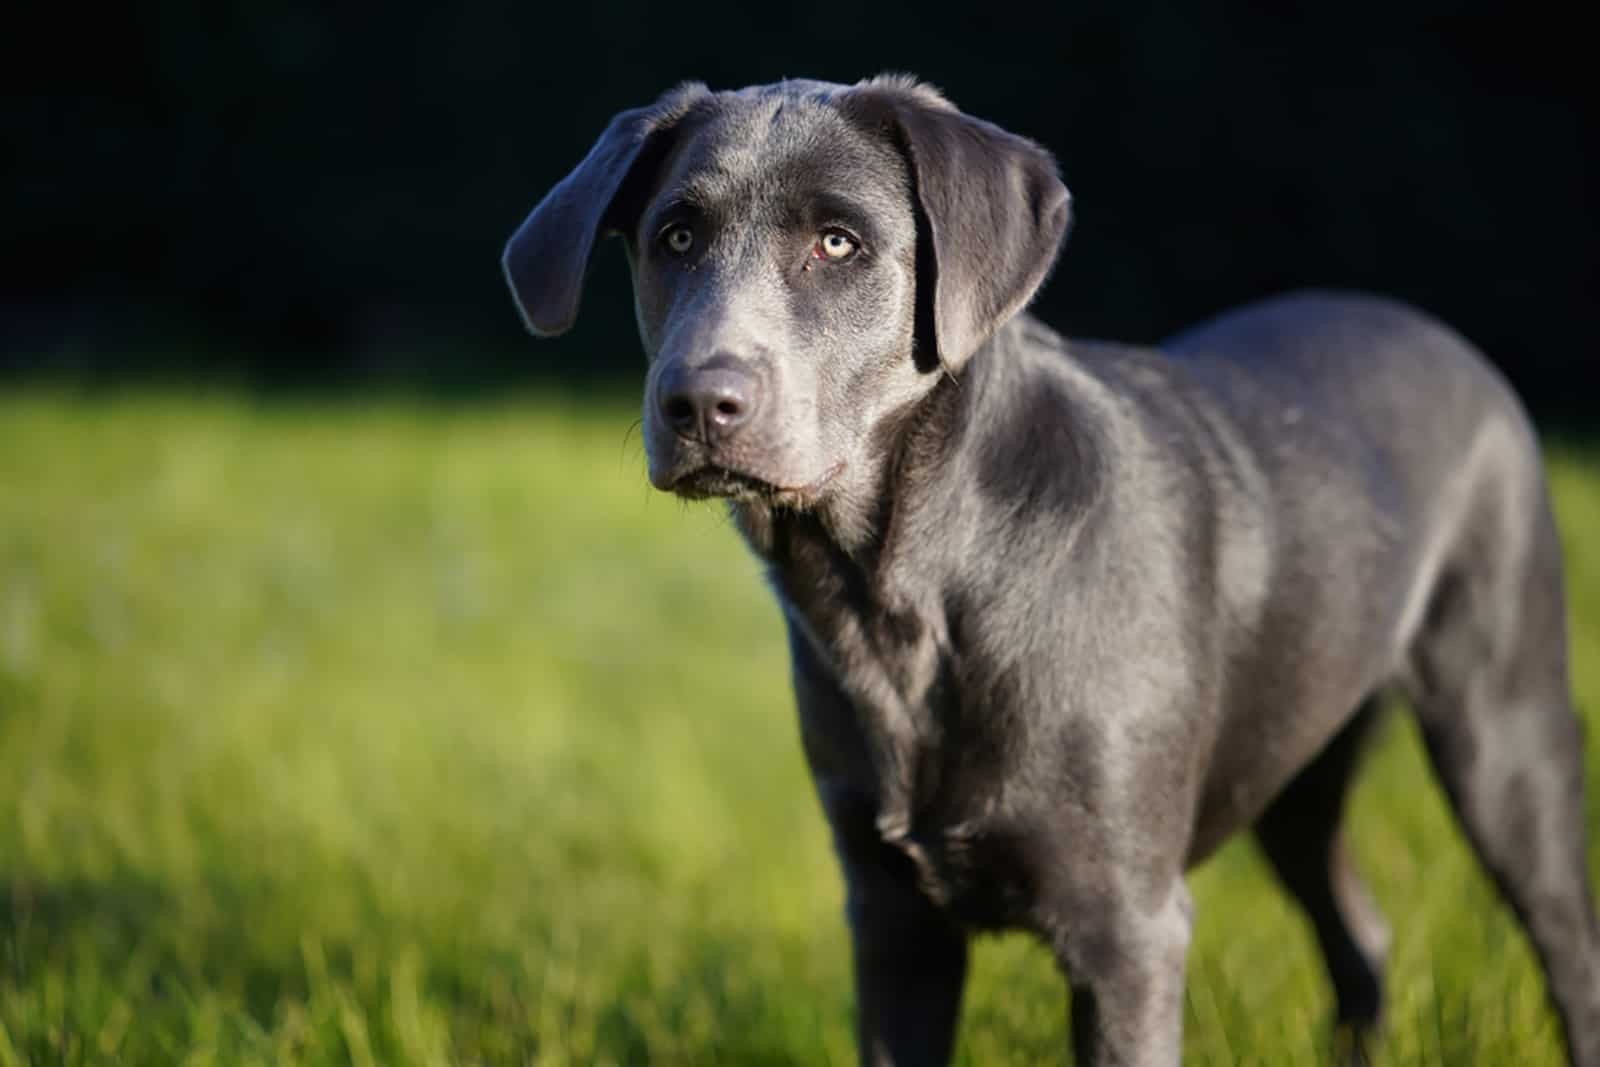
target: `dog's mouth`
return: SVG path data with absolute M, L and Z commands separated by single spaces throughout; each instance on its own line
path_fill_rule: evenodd
M 746 472 L 710 464 L 689 471 L 677 478 L 669 488 L 676 495 L 689 499 L 723 498 L 731 500 L 764 503 L 770 506 L 799 510 L 813 506 L 827 486 L 843 471 L 845 465 L 842 461 L 834 464 L 818 478 L 804 485 L 795 487 L 781 486 Z

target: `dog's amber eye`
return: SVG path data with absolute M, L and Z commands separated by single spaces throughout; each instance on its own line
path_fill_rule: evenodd
M 662 243 L 673 255 L 682 256 L 688 253 L 694 244 L 694 233 L 687 225 L 677 224 L 666 229 L 661 236 Z
M 858 250 L 857 242 L 847 234 L 839 231 L 829 231 L 822 234 L 815 251 L 819 258 L 838 260 L 847 259 Z

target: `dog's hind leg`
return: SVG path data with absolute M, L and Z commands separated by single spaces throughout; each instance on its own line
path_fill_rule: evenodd
M 1542 503 L 1531 511 L 1492 498 L 1480 503 L 1482 520 L 1440 577 L 1412 647 L 1410 689 L 1431 760 L 1470 842 L 1529 935 L 1545 973 L 1548 992 L 1565 1028 L 1571 1062 L 1580 1067 L 1600 1067 L 1600 926 L 1593 909 L 1585 852 L 1582 728 L 1570 704 L 1559 553 L 1553 523 Z
M 1310 764 L 1289 783 L 1255 824 L 1256 838 L 1286 888 L 1298 901 L 1312 922 L 1335 993 L 1339 1042 L 1347 1047 L 1346 1059 L 1363 1063 L 1382 1010 L 1382 976 L 1388 941 L 1387 928 L 1341 845 L 1340 825 L 1346 794 L 1364 739 L 1378 713 L 1378 701 L 1373 697 Z

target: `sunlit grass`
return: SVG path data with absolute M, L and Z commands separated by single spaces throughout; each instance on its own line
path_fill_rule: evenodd
M 824 1063 L 851 1059 L 848 960 L 837 875 L 797 746 L 781 626 L 754 564 L 715 506 L 686 506 L 648 490 L 627 405 L 546 395 L 442 408 L 396 398 L 359 405 L 158 392 L 99 398 L 36 388 L 0 400 L 0 1064 Z M 1529 953 L 1465 850 L 1428 776 L 1408 721 L 1387 726 L 1354 803 L 1353 847 L 1395 929 L 1388 1057 L 1391 1064 L 1557 1063 L 1558 1042 Z M 1234 844 L 1194 877 L 1200 922 L 1190 964 L 1186 1063 L 1323 1063 L 1330 1001 L 1308 933 L 1247 844 Z M 1049 960 L 1024 938 L 982 944 L 963 1018 L 962 1057 L 971 1064 L 1058 1062 L 1065 1044 L 1065 998 Z M 1566 536 L 1579 702 L 1600 709 L 1600 474 L 1591 453 L 1559 449 L 1552 473 Z

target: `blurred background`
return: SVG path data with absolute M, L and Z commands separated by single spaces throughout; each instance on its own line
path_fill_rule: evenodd
M 1600 768 L 1600 375 L 1592 346 L 1598 185 L 1591 49 L 1571 7 L 1429 0 L 1302 5 L 1081 2 L 1032 13 L 999 5 L 508 4 L 463 0 L 453 5 L 181 2 L 14 10 L 0 30 L 0 1034 L 0 1064 L 809 1064 L 852 1061 L 849 967 L 837 874 L 796 741 L 781 624 L 756 568 L 715 505 L 689 506 L 648 490 L 635 421 L 642 368 L 622 254 L 602 247 L 576 330 L 553 343 L 524 337 L 498 272 L 501 244 L 534 203 L 583 156 L 610 116 L 690 77 L 723 89 L 790 76 L 850 81 L 885 69 L 918 73 L 967 110 L 1050 146 L 1075 197 L 1076 227 L 1036 310 L 1067 333 L 1149 342 L 1224 307 L 1300 285 L 1362 287 L 1416 301 L 1482 346 L 1524 394 L 1544 434 L 1567 566 L 1575 695 L 1589 719 L 1588 766 Z M 1352 801 L 1351 849 L 1394 927 L 1385 1063 L 1560 1063 L 1559 1039 L 1526 945 L 1457 835 L 1406 716 L 1391 717 Z M 1311 936 L 1246 840 L 1196 873 L 1185 1063 L 1328 1063 L 1331 1004 Z M 962 1019 L 962 1064 L 1059 1062 L 1067 1017 L 1050 959 L 1024 938 L 982 942 Z
M 1593 79 L 1578 26 L 1559 6 L 1423 0 L 1326 5 L 1071 3 L 1032 13 L 975 6 L 824 5 L 512 4 L 467 0 L 449 6 L 187 3 L 112 6 L 86 22 L 70 8 L 32 9 L 7 41 L 6 162 L 0 333 L 7 368 L 126 373 L 153 367 L 271 379 L 379 375 L 632 375 L 639 365 L 619 255 L 608 253 L 572 344 L 534 347 L 523 342 L 496 274 L 499 245 L 534 202 L 582 156 L 610 116 L 690 77 L 722 89 L 794 75 L 849 82 L 881 70 L 909 70 L 940 86 L 963 108 L 1049 145 L 1074 193 L 1078 220 L 1060 269 L 1038 304 L 1047 319 L 1082 334 L 1149 340 L 1241 300 L 1307 284 L 1369 288 L 1413 300 L 1453 323 L 1494 356 L 1541 411 L 1576 416 L 1598 382 L 1590 339 L 1598 222 Z

